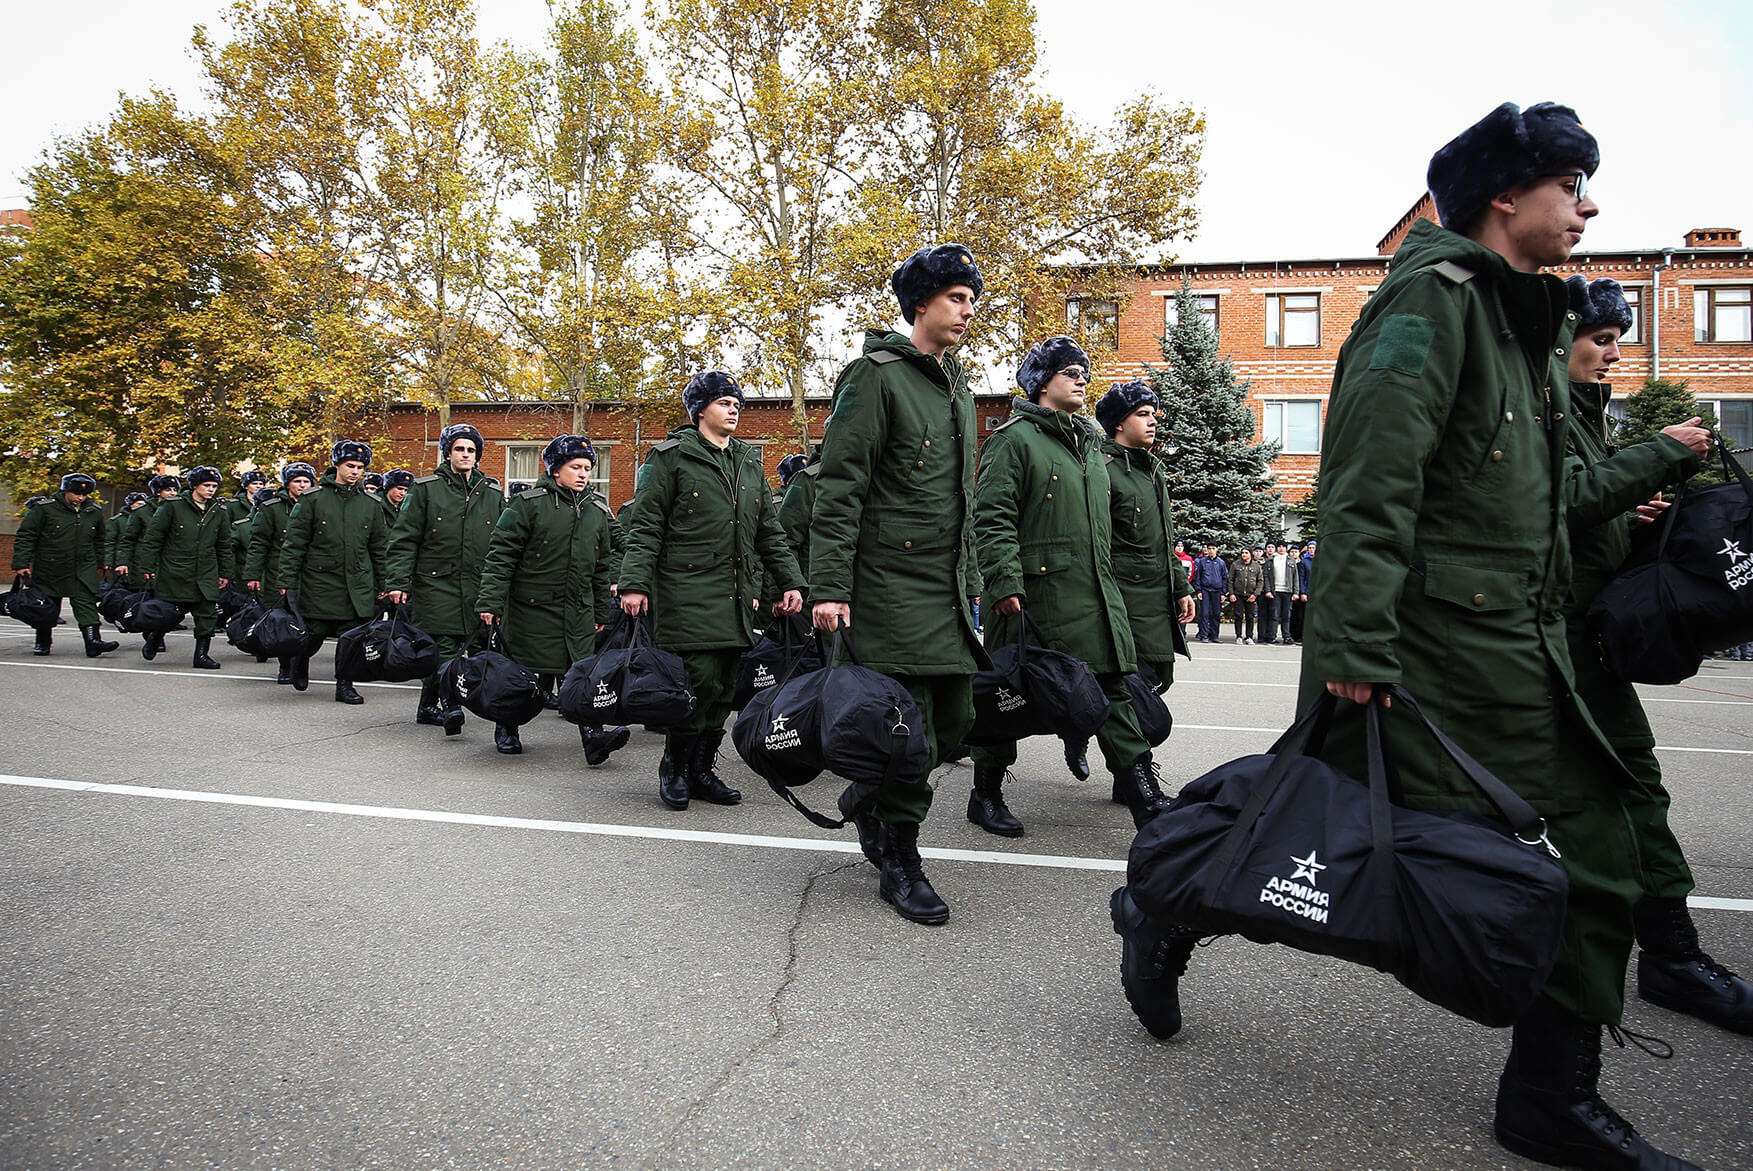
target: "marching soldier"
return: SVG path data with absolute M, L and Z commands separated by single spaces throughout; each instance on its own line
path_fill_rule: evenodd
M 122 536 L 128 527 L 129 515 L 148 504 L 147 493 L 136 491 L 125 496 L 118 514 L 106 523 L 104 570 L 112 575 L 112 580 L 123 581 L 126 575 L 120 572 L 119 565 L 126 564 L 120 553 Z
M 594 653 L 595 633 L 611 613 L 610 587 L 613 564 L 612 519 L 605 501 L 587 488 L 596 455 L 587 438 L 569 434 L 556 437 L 541 452 L 546 472 L 534 486 L 509 499 L 492 529 L 478 588 L 478 619 L 486 624 L 500 624 L 509 657 L 551 680 L 567 671 L 572 663 Z M 581 723 L 580 734 L 588 766 L 599 766 L 628 741 L 629 729 L 620 726 L 609 731 Z M 499 724 L 495 730 L 496 747 L 509 755 L 522 751 L 518 729 Z
M 240 478 L 240 492 L 225 504 L 230 522 L 233 564 L 240 572 L 247 559 L 250 529 L 255 509 L 253 495 L 263 486 L 267 484 L 267 475 L 256 468 L 243 473 Z
M 368 621 L 383 593 L 384 562 L 388 525 L 381 503 L 365 493 L 360 483 L 373 456 L 369 444 L 345 439 L 332 446 L 332 465 L 318 484 L 300 497 L 287 520 L 280 565 L 282 591 L 294 592 L 314 645 L 311 651 L 294 659 L 292 686 L 301 692 L 308 687 L 309 657 L 329 637 Z M 363 698 L 337 668 L 335 701 L 361 705 Z
M 1567 283 L 1577 325 L 1568 361 L 1574 424 L 1568 431 L 1571 479 L 1566 517 L 1572 542 L 1573 572 L 1564 616 L 1578 693 L 1637 782 L 1624 801 L 1636 835 L 1644 892 L 1632 911 L 1638 954 L 1638 988 L 1641 998 L 1742 1034 L 1753 1033 L 1753 986 L 1704 952 L 1685 898 L 1695 888 L 1694 878 L 1667 818 L 1670 801 L 1654 751 L 1655 739 L 1635 687 L 1614 677 L 1601 661 L 1598 641 L 1590 637 L 1587 614 L 1596 596 L 1616 574 L 1631 549 L 1625 515 L 1666 484 L 1689 476 L 1708 451 L 1710 436 L 1696 417 L 1632 446 L 1616 450 L 1608 439 L 1606 407 L 1611 396 L 1610 367 L 1619 360 L 1618 340 L 1633 318 L 1618 281 L 1572 276 Z M 1668 505 L 1657 500 L 1639 510 L 1652 520 Z
M 991 435 L 981 451 L 975 498 L 975 540 L 991 609 L 984 631 L 988 650 L 1018 640 L 1025 609 L 1050 647 L 1086 661 L 1099 680 L 1110 703 L 1110 715 L 1095 735 L 1106 764 L 1138 827 L 1157 814 L 1167 802 L 1123 677 L 1136 669 L 1136 646 L 1124 601 L 1115 577 L 1109 475 L 1098 432 L 1080 413 L 1091 368 L 1086 354 L 1068 337 L 1053 337 L 1029 349 L 1015 377 L 1028 397 L 1013 399 L 1011 418 Z M 1001 785 L 1018 752 L 1014 743 L 975 748 L 968 820 L 1000 836 L 1021 836 L 1023 827 L 1004 802 Z
M 148 479 L 146 487 L 147 506 L 128 513 L 116 544 L 116 573 L 126 580 L 134 581 L 130 570 L 137 563 L 139 546 L 155 513 L 165 502 L 176 497 L 183 486 L 177 477 L 169 474 L 156 474 Z M 164 634 L 145 634 L 142 651 L 149 658 L 165 649 Z
M 265 604 L 284 592 L 287 583 L 281 572 L 281 553 L 289 516 L 300 496 L 315 486 L 317 474 L 313 466 L 304 462 L 291 462 L 281 470 L 281 490 L 264 489 L 268 496 L 258 499 L 244 572 L 246 587 L 259 593 Z M 294 684 L 294 659 L 283 655 L 278 661 L 277 685 Z
M 626 544 L 619 583 L 622 608 L 631 616 L 651 611 L 656 645 L 678 653 L 686 663 L 697 703 L 693 716 L 668 732 L 659 775 L 659 797 L 670 809 L 685 810 L 692 795 L 716 804 L 736 804 L 742 796 L 714 772 L 743 652 L 754 642 L 754 603 L 766 571 L 783 592 L 775 612 L 792 615 L 802 610 L 801 576 L 778 523 L 758 450 L 734 438 L 744 394 L 730 376 L 713 370 L 691 377 L 681 396 L 692 423 L 676 430 L 653 448 L 641 470 L 624 530 Z
M 964 370 L 949 350 L 961 340 L 983 288 L 983 277 L 970 252 L 956 243 L 919 249 L 902 263 L 890 282 L 911 335 L 867 329 L 862 355 L 843 370 L 836 383 L 832 426 L 824 441 L 809 538 L 810 592 L 816 628 L 854 627 L 863 663 L 905 685 L 919 706 L 931 755 L 922 776 L 876 789 L 866 812 L 864 794 L 852 789 L 842 799 L 843 812 L 854 818 L 865 855 L 880 868 L 879 895 L 910 921 L 934 925 L 946 922 L 950 911 L 923 872 L 917 837 L 932 797 L 929 772 L 952 755 L 974 721 L 972 675 L 989 662 L 974 630 L 969 602 L 980 595 L 981 579 L 972 546 L 976 417 Z
M 391 524 L 393 529 L 396 513 L 398 513 L 416 481 L 414 473 L 409 470 L 399 468 L 391 470 L 384 478 L 383 500 L 388 505 L 391 516 Z
M 58 495 L 27 512 L 15 537 L 12 568 L 57 602 L 57 622 L 61 599 L 69 600 L 89 658 L 119 649 L 119 643 L 102 640 L 96 603 L 106 527 L 102 508 L 89 497 L 97 490 L 96 480 L 87 474 L 75 473 L 61 477 Z M 33 655 L 46 656 L 51 652 L 54 621 L 37 629 Z
M 400 493 L 388 540 L 385 572 L 391 601 L 412 600 L 415 622 L 437 640 L 441 666 L 459 654 L 479 627 L 481 572 L 495 525 L 506 503 L 501 491 L 478 469 L 485 442 L 476 428 L 465 424 L 453 424 L 440 431 L 440 462 L 431 474 L 416 479 L 404 471 L 392 471 L 386 481 L 388 494 Z M 436 673 L 423 679 L 415 722 L 444 728 L 447 735 L 459 734 L 465 720 L 462 709 L 439 706 Z M 405 475 L 411 486 L 400 483 Z
M 202 669 L 219 669 L 221 664 L 209 656 L 210 644 L 218 622 L 217 600 L 221 589 L 233 575 L 231 520 L 226 509 L 215 501 L 222 474 L 215 467 L 199 465 L 187 474 L 188 489 L 159 507 L 140 543 L 138 557 L 142 573 L 152 582 L 159 597 L 186 609 L 192 618 L 195 644 L 192 666 Z M 164 644 L 149 641 L 141 653 L 152 660 Z

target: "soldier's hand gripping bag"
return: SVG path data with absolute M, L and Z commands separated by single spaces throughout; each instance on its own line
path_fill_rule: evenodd
M 1693 492 L 1682 490 L 1657 526 L 1641 526 L 1621 573 L 1600 592 L 1587 615 L 1590 629 L 1599 640 L 1604 665 L 1625 682 L 1676 684 L 1696 674 L 1706 653 L 1753 641 L 1753 481 L 1716 435 L 1728 482 Z
M 22 574 L 17 574 L 10 590 L 0 601 L 0 605 L 6 614 L 26 625 L 38 629 L 54 625 L 59 616 L 60 608 L 59 600 L 48 595 Z
M 250 601 L 227 617 L 224 628 L 228 642 L 240 651 L 251 656 L 268 654 L 254 638 L 255 626 L 267 612 L 260 602 L 252 596 Z
M 416 626 L 412 619 L 411 604 L 405 602 L 389 607 L 381 616 L 338 635 L 336 647 L 337 671 L 351 681 L 405 682 L 434 674 L 439 668 L 439 654 L 436 639 Z
M 1169 808 L 1141 829 L 1130 851 L 1128 873 L 1132 897 L 1150 917 L 1212 933 L 1239 933 L 1259 943 L 1279 943 L 1382 970 L 1428 1001 L 1488 1026 L 1508 1026 L 1533 1003 L 1558 955 L 1569 884 L 1539 814 L 1426 719 L 1410 695 L 1398 685 L 1389 689 L 1402 728 L 1429 733 L 1504 819 L 1414 810 L 1391 804 L 1391 761 L 1382 750 L 1380 708 L 1372 703 L 1363 714 L 1370 765 L 1367 785 L 1314 758 L 1335 711 L 1335 698 L 1326 694 L 1265 753 L 1230 761 L 1185 786 Z
M 183 608 L 158 597 L 153 587 L 149 585 L 135 596 L 123 613 L 117 624 L 119 628 L 132 633 L 151 634 L 162 634 L 176 629 L 186 612 Z
M 254 598 L 251 592 L 234 580 L 228 579 L 227 584 L 220 588 L 217 605 L 222 620 L 227 620 L 234 614 L 253 603 Z
M 802 614 L 777 616 L 762 637 L 741 657 L 732 708 L 741 711 L 758 692 L 776 685 L 779 679 L 791 673 L 795 665 L 801 671 L 815 670 L 824 665 L 819 642 L 812 636 L 808 621 Z
M 686 667 L 678 655 L 652 645 L 648 617 L 631 617 L 620 615 L 597 653 L 574 663 L 563 678 L 557 697 L 562 716 L 580 725 L 642 724 L 661 728 L 679 724 L 692 714 L 696 702 Z
M 1085 662 L 1063 652 L 1047 648 L 1039 629 L 1024 609 L 1016 642 L 991 652 L 992 667 L 975 674 L 973 682 L 975 724 L 965 739 L 970 745 L 990 745 L 1011 742 L 1039 734 L 1088 738 L 1108 719 L 1110 705 L 1099 681 Z M 1037 641 L 1029 642 L 1031 632 Z
M 1173 724 L 1172 715 L 1159 691 L 1160 684 L 1154 671 L 1141 661 L 1137 672 L 1125 676 L 1123 682 L 1127 688 L 1145 740 L 1152 747 L 1159 746 L 1169 738 Z
M 475 649 L 479 633 L 470 640 L 465 652 L 451 659 L 438 671 L 438 688 L 441 701 L 454 706 L 462 706 L 484 719 L 516 727 L 526 723 L 540 715 L 546 704 L 537 672 L 518 664 L 502 652 L 498 626 L 488 627 L 484 649 Z
M 297 657 L 309 654 L 316 647 L 307 624 L 298 610 L 294 591 L 286 590 L 276 605 L 266 610 L 251 629 L 248 636 L 259 649 L 258 653 L 276 657 Z
M 861 665 L 848 629 L 842 628 L 822 658 L 829 665 L 805 672 L 798 661 L 776 685 L 757 693 L 733 723 L 732 741 L 743 761 L 811 822 L 824 828 L 841 828 L 851 818 L 831 819 L 807 807 L 793 790 L 827 771 L 868 789 L 922 781 L 930 757 L 921 714 L 910 693 L 898 681 Z M 833 666 L 844 638 L 851 662 Z

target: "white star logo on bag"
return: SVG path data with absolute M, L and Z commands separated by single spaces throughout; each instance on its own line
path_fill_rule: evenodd
M 610 694 L 606 681 L 607 680 L 599 680 L 597 694 L 601 696 Z
M 1718 551 L 1718 555 L 1724 555 L 1729 558 L 1732 566 L 1738 560 L 1753 556 L 1742 551 L 1739 542 L 1725 539 L 1724 547 Z
M 1306 859 L 1292 856 L 1292 861 L 1298 865 L 1291 878 L 1292 883 L 1305 876 L 1312 887 L 1317 884 L 1318 872 L 1325 870 L 1328 865 L 1318 863 L 1316 851 L 1312 849 Z
M 785 731 L 788 720 L 788 716 L 782 713 L 773 718 L 771 732 L 778 733 Z

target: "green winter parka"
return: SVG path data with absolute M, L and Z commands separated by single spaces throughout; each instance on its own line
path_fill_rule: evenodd
M 149 498 L 144 504 L 118 518 L 116 522 L 120 529 L 115 544 L 113 566 L 127 566 L 130 571 L 131 582 L 137 583 L 141 580 L 137 564 L 139 544 L 156 512 L 163 502 Z
M 272 494 L 257 507 L 250 525 L 248 552 L 242 573 L 242 581 L 260 581 L 260 595 L 266 605 L 272 605 L 278 594 L 287 584 L 280 571 L 283 541 L 288 519 L 295 502 L 283 487 L 273 489 Z
M 1050 647 L 1084 660 L 1097 674 L 1129 673 L 1136 669 L 1136 646 L 1122 593 L 1114 575 L 1110 479 L 1099 433 L 1087 419 L 1015 398 L 1010 419 L 993 432 L 981 450 L 975 497 L 974 535 L 987 592 L 984 602 L 986 646 L 991 650 L 1016 640 L 1023 623 L 1019 616 L 999 616 L 995 603 L 1017 594 Z
M 357 486 L 339 486 L 332 467 L 323 474 L 321 482 L 301 495 L 287 519 L 279 567 L 280 588 L 295 590 L 300 611 L 305 617 L 325 621 L 363 620 L 375 611 L 379 594 L 383 591 L 385 549 L 387 542 L 387 518 L 380 503 Z
M 388 590 L 410 592 L 416 624 L 429 633 L 463 639 L 477 630 L 482 566 L 506 501 L 499 487 L 476 468 L 463 478 L 444 462 L 432 474 L 415 479 L 399 511 L 385 514 L 392 519 L 384 568 Z
M 692 424 L 672 431 L 667 439 L 654 447 L 640 471 L 634 499 L 624 519 L 625 547 L 619 580 L 620 592 L 639 592 L 649 595 L 657 645 L 675 651 L 731 649 L 752 645 L 757 596 L 768 573 L 780 592 L 803 589 L 803 580 L 778 522 L 758 449 L 732 437 L 728 450 L 735 474 L 727 474 L 719 454 Z
M 139 571 L 156 575 L 153 586 L 159 597 L 182 604 L 217 601 L 220 579 L 230 579 L 234 574 L 230 516 L 223 504 L 213 500 L 204 508 L 196 504 L 187 488 L 178 496 L 163 503 L 155 513 L 138 547 Z
M 52 597 L 75 597 L 77 589 L 95 594 L 99 586 L 99 572 L 103 562 L 106 525 L 101 505 L 89 497 L 76 508 L 67 502 L 65 494 L 59 492 L 50 501 L 30 510 L 21 522 L 14 541 L 12 564 L 14 572 L 31 567 L 33 584 Z
M 1160 462 L 1147 450 L 1125 447 L 1112 439 L 1104 439 L 1102 447 L 1112 489 L 1110 500 L 1114 577 L 1120 587 L 1140 660 L 1171 667 L 1176 654 L 1191 658 L 1178 618 L 1179 599 L 1193 595 L 1184 564 L 1173 553 L 1176 538 L 1166 476 Z
M 233 563 L 234 567 L 243 567 L 247 562 L 249 538 L 254 514 L 254 507 L 248 495 L 241 490 L 239 494 L 227 501 L 225 507 L 229 516 Z
M 975 414 L 964 371 L 952 354 L 937 358 L 917 350 L 905 336 L 887 330 L 867 330 L 861 357 L 847 365 L 836 381 L 831 427 L 823 442 L 808 540 L 811 603 L 842 602 L 850 604 L 857 649 L 866 667 L 900 676 L 968 675 L 990 664 L 973 626 L 969 600 L 982 594 L 982 579 L 974 546 Z
M 625 538 L 622 524 L 616 516 L 607 498 L 592 486 L 587 490 L 593 502 L 609 517 L 611 550 L 609 574 L 611 584 L 618 584 L 621 565 L 625 550 Z
M 1565 610 L 1568 639 L 1578 690 L 1607 737 L 1617 747 L 1648 749 L 1656 744 L 1644 710 L 1632 685 L 1616 679 L 1602 664 L 1598 641 L 1589 635 L 1586 618 L 1590 605 L 1617 573 L 1631 549 L 1632 511 L 1668 484 L 1695 473 L 1699 462 L 1682 442 L 1661 434 L 1617 450 L 1608 438 L 1606 406 L 1611 394 L 1610 383 L 1570 383 L 1573 414 L 1567 437 L 1566 486 L 1567 516 L 1574 566 Z M 1642 752 L 1627 760 L 1648 757 Z
M 810 529 L 821 467 L 819 449 L 802 470 L 794 474 L 784 493 L 779 510 L 779 520 L 806 581 L 810 572 Z
M 566 491 L 544 472 L 530 489 L 515 494 L 506 504 L 490 536 L 478 585 L 478 608 L 500 619 L 508 655 L 520 664 L 542 673 L 565 673 L 574 662 L 593 653 L 596 625 L 607 622 L 612 614 L 610 593 L 612 557 L 611 518 L 606 503 L 594 493 Z
M 104 568 L 112 571 L 117 564 L 129 564 L 121 558 L 122 540 L 129 526 L 131 513 L 147 506 L 142 502 L 106 520 L 104 544 Z

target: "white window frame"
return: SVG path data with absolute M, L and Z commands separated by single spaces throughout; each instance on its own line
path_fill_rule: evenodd
M 1117 300 L 1098 297 L 1077 297 L 1068 299 L 1066 308 L 1067 334 L 1087 349 L 1117 349 L 1119 344 L 1120 305 Z M 1096 311 L 1094 319 L 1102 323 L 1104 336 L 1098 341 L 1092 341 L 1088 328 L 1090 316 L 1085 309 L 1086 304 Z
M 541 464 L 541 451 L 545 445 L 540 443 L 525 443 L 507 442 L 502 445 L 505 451 L 503 486 L 508 490 L 511 483 L 515 481 L 527 481 L 533 485 L 543 470 Z M 513 471 L 513 463 L 514 453 L 530 452 L 534 462 L 535 472 L 527 476 L 516 475 Z
M 1724 428 L 1722 407 L 1726 403 L 1753 408 L 1753 396 L 1739 395 L 1725 395 L 1713 398 L 1697 397 L 1696 400 L 1700 408 L 1708 408 L 1718 422 L 1719 430 Z M 1753 419 L 1750 418 L 1748 431 L 1737 436 L 1731 435 L 1724 431 L 1724 438 L 1732 450 L 1753 446 Z M 1737 442 L 1738 438 L 1746 442 Z
M 1322 295 L 1319 291 L 1299 290 L 1278 290 L 1265 293 L 1265 347 L 1270 348 L 1300 348 L 1319 349 L 1322 343 Z M 1287 320 L 1293 314 L 1299 318 L 1312 315 L 1314 326 L 1314 340 L 1310 342 L 1289 342 L 1285 340 Z M 1313 306 L 1299 304 L 1294 306 L 1287 303 L 1293 298 L 1298 300 L 1313 299 Z
M 1221 316 L 1221 300 L 1218 292 L 1194 291 L 1193 296 L 1200 304 L 1201 321 L 1214 336 L 1219 336 Z M 1178 313 L 1178 293 L 1164 297 L 1164 329 L 1165 333 L 1173 330 L 1177 323 Z
M 1753 344 L 1753 284 L 1740 284 L 1694 288 L 1694 322 L 1695 342 L 1702 344 Z M 1744 319 L 1744 325 L 1740 332 L 1745 336 L 1727 338 L 1718 337 L 1725 310 L 1739 310 Z M 1722 294 L 1729 294 L 1728 300 L 1723 300 Z
M 1325 422 L 1322 416 L 1321 400 L 1317 398 L 1285 397 L 1276 397 L 1261 399 L 1262 412 L 1261 439 L 1269 442 L 1275 439 L 1281 443 L 1279 455 L 1319 455 Z M 1315 415 L 1315 442 L 1313 449 L 1295 448 L 1283 443 L 1285 432 L 1284 416 L 1286 407 L 1305 404 L 1313 408 Z M 1276 435 L 1273 420 L 1275 408 L 1278 416 Z

